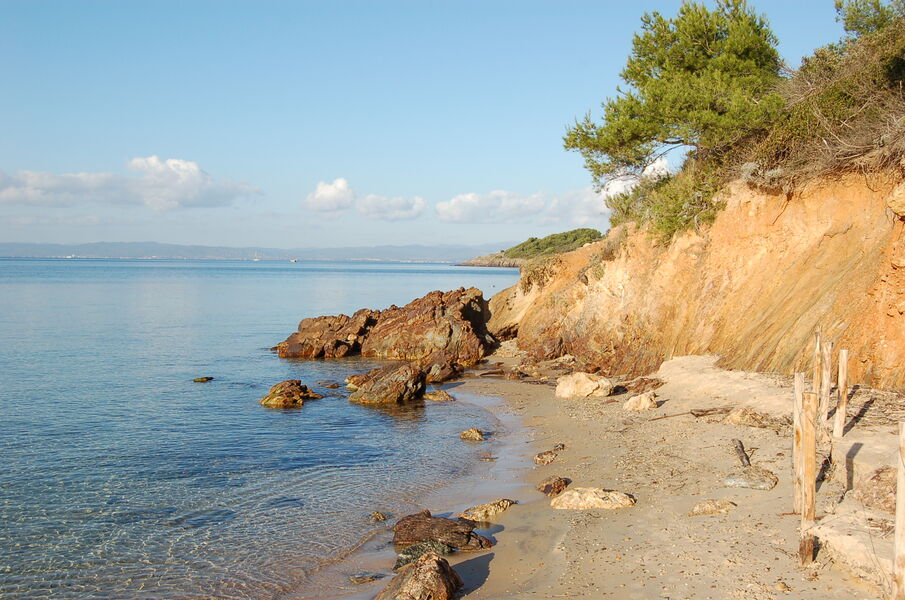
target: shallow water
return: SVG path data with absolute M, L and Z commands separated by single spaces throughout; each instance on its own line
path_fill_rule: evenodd
M 298 585 L 312 567 L 356 543 L 370 529 L 365 517 L 374 508 L 402 513 L 420 496 L 466 471 L 477 449 L 458 440 L 456 433 L 467 426 L 486 426 L 493 417 L 467 403 L 440 403 L 399 411 L 377 410 L 347 403 L 345 390 L 317 390 L 329 395 L 296 411 L 267 410 L 256 403 L 270 385 L 284 379 L 338 380 L 373 366 L 368 361 L 285 361 L 267 350 L 293 330 L 299 318 L 404 303 L 431 290 L 476 285 L 488 296 L 516 281 L 515 270 L 455 268 L 444 265 L 190 261 L 0 260 L 0 598 L 117 598 L 268 597 Z M 216 377 L 204 385 L 190 381 L 199 375 Z

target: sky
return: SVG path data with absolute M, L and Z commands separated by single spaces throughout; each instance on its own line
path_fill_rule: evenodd
M 577 227 L 607 228 L 607 212 L 579 156 L 561 148 L 566 127 L 614 94 L 643 12 L 676 13 L 680 1 L 481 0 L 281 1 L 181 0 L 177 2 L 0 0 L 0 241 L 78 243 L 102 241 L 154 241 L 166 243 L 289 248 L 308 247 L 515 242 Z M 754 0 L 751 4 L 768 18 L 780 41 L 780 54 L 794 68 L 811 50 L 841 37 L 831 0 Z

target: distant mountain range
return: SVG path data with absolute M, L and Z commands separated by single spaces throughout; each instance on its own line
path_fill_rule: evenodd
M 461 262 L 481 255 L 499 251 L 513 244 L 507 242 L 476 245 L 445 245 L 427 246 L 421 245 L 321 248 L 282 249 L 258 247 L 191 246 L 150 242 L 100 242 L 83 244 L 9 243 L 0 243 L 0 257 L 52 258 L 57 257 L 150 259 L 289 260 L 393 261 L 410 262 Z

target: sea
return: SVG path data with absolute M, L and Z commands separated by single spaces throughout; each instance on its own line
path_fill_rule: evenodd
M 351 404 L 344 386 L 333 390 L 316 382 L 337 381 L 381 363 L 362 359 L 282 360 L 270 349 L 294 330 L 301 318 L 404 304 L 432 290 L 476 286 L 488 297 L 517 282 L 517 270 L 458 267 L 446 264 L 321 262 L 58 259 L 0 259 L 0 599 L 275 598 L 303 588 L 313 571 L 347 553 L 375 530 L 366 517 L 376 509 L 400 516 L 418 508 L 420 498 L 466 476 L 477 460 L 481 445 L 463 443 L 456 434 L 467 427 L 491 427 L 493 416 L 475 403 L 435 403 L 389 410 Z M 272 384 L 298 378 L 325 396 L 294 410 L 267 409 L 257 403 Z M 195 377 L 214 377 L 207 383 L 193 383 Z

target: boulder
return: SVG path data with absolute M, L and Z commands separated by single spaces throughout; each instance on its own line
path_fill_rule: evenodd
M 286 380 L 271 387 L 267 395 L 260 400 L 260 404 L 273 408 L 294 408 L 303 406 L 305 400 L 322 398 L 323 397 L 311 390 L 299 380 Z
M 649 391 L 632 397 L 623 404 L 623 409 L 629 411 L 643 411 L 657 408 L 656 395 L 654 391 Z
M 444 390 L 435 390 L 424 394 L 425 399 L 436 402 L 450 402 L 455 401 L 455 397 L 450 394 Z
M 450 361 L 446 355 L 441 353 L 433 356 L 422 362 L 422 367 L 426 373 L 426 381 L 429 383 L 442 383 L 459 377 L 464 369 L 460 364 Z
M 695 504 L 687 515 L 690 516 L 700 516 L 722 514 L 728 513 L 733 508 L 738 505 L 728 500 L 712 499 L 708 499 Z
M 407 547 L 403 549 L 398 553 L 396 562 L 393 569 L 395 571 L 412 562 L 424 554 L 431 552 L 440 555 L 449 555 L 454 550 L 449 546 L 436 540 L 427 540 Z
M 363 404 L 402 404 L 422 399 L 425 388 L 425 381 L 424 372 L 414 365 L 408 363 L 401 365 L 391 365 L 369 373 L 369 378 L 358 382 L 357 388 L 349 397 L 350 401 Z
M 564 492 L 551 501 L 551 507 L 555 509 L 579 510 L 588 509 L 617 509 L 631 506 L 635 504 L 635 500 L 631 496 L 618 491 L 606 490 L 599 488 L 574 488 Z
M 905 183 L 901 183 L 895 187 L 887 200 L 887 206 L 899 217 L 905 217 Z
M 548 496 L 555 496 L 563 492 L 571 482 L 570 479 L 557 476 L 551 476 L 540 482 L 537 486 L 537 490 Z
M 556 397 L 561 398 L 575 398 L 598 397 L 608 396 L 613 390 L 613 383 L 606 378 L 589 373 L 575 372 L 557 379 L 557 385 L 555 393 Z
M 724 486 L 734 488 L 744 488 L 762 490 L 771 490 L 778 482 L 777 476 L 770 471 L 761 467 L 751 465 L 746 467 L 737 467 L 728 475 L 724 481 Z
M 275 347 L 281 358 L 339 358 L 359 353 L 361 345 L 370 329 L 377 321 L 381 312 L 363 309 L 351 315 L 324 316 L 304 319 L 299 323 L 298 330 Z
M 434 553 L 430 552 L 423 555 L 413 562 L 401 568 L 397 576 L 392 579 L 386 588 L 377 595 L 375 600 L 452 600 L 463 585 L 462 580 L 445 559 Z
M 513 505 L 518 503 L 517 501 L 504 498 L 493 502 L 483 504 L 469 508 L 456 515 L 457 518 L 462 518 L 479 522 L 486 522 L 491 521 L 494 516 L 503 512 Z
M 461 432 L 459 437 L 463 440 L 468 441 L 473 441 L 477 442 L 485 440 L 485 436 L 483 431 L 477 428 L 471 428 Z
M 489 312 L 481 291 L 475 288 L 460 289 L 447 292 L 434 291 L 402 307 L 393 306 L 381 312 L 378 321 L 370 330 L 361 347 L 362 356 L 421 361 L 426 360 L 461 364 L 470 367 L 486 355 L 495 342 L 486 329 Z
M 553 462 L 558 455 L 557 453 L 551 450 L 547 450 L 539 453 L 535 455 L 534 460 L 535 463 L 542 466 L 547 465 Z
M 468 520 L 456 520 L 437 517 L 433 517 L 427 509 L 416 514 L 407 516 L 399 520 L 394 526 L 394 544 L 402 546 L 412 545 L 427 540 L 436 540 L 456 549 L 464 551 L 477 551 L 489 548 L 493 545 L 489 539 L 474 533 L 475 523 Z

